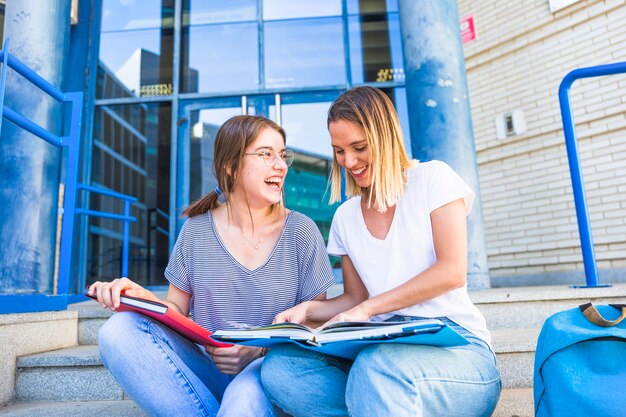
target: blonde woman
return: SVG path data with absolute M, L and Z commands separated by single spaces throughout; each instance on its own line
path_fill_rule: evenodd
M 286 209 L 282 204 L 282 192 L 289 165 L 293 160 L 293 152 L 285 148 L 285 131 L 271 120 L 256 116 L 236 116 L 225 122 L 216 134 L 214 168 L 219 187 L 186 209 L 183 214 L 188 216 L 171 255 L 165 274 L 170 283 L 165 303 L 210 330 L 229 328 L 235 322 L 257 325 L 269 325 L 277 313 L 304 301 L 325 299 L 325 292 L 334 282 L 321 235 L 312 220 L 299 213 Z M 260 384 L 260 367 L 265 351 L 259 348 L 242 346 L 223 348 L 197 345 L 150 318 L 136 313 L 123 312 L 112 315 L 99 332 L 99 349 L 103 362 L 131 398 L 150 416 L 225 416 L 270 417 L 276 415 Z M 125 277 L 108 283 L 96 282 L 89 288 L 89 294 L 95 295 L 103 307 L 114 309 L 119 307 L 119 293 L 161 301 L 152 293 Z
M 396 344 L 378 344 L 364 349 L 353 362 L 327 356 L 296 347 L 282 346 L 271 350 L 262 368 L 262 381 L 269 397 L 286 412 L 296 417 L 311 416 L 395 416 L 490 416 L 495 407 L 502 387 L 484 318 L 469 299 L 466 286 L 467 256 L 466 216 L 471 209 L 474 194 L 461 178 L 445 163 L 438 161 L 419 163 L 407 158 L 396 112 L 391 102 L 382 91 L 372 87 L 357 87 L 342 94 L 331 106 L 328 116 L 328 124 L 334 155 L 332 178 L 332 201 L 340 201 L 341 171 L 345 170 L 346 192 L 351 198 L 339 207 L 333 219 L 327 250 L 330 254 L 341 256 L 344 282 L 344 295 L 330 300 L 305 302 L 276 316 L 275 321 L 306 321 L 420 320 L 426 318 L 439 318 L 467 338 L 471 344 L 452 348 Z

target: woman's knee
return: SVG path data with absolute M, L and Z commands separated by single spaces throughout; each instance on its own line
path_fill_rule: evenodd
M 298 347 L 284 344 L 274 347 L 269 350 L 262 364 L 260 375 L 262 384 L 270 398 L 274 399 L 274 394 L 279 394 L 284 388 L 284 381 L 291 381 L 296 371 L 291 365 L 290 357 L 295 354 Z
M 124 351 L 128 350 L 129 345 L 139 332 L 135 331 L 139 325 L 140 318 L 138 314 L 129 312 L 114 313 L 103 325 L 98 332 L 98 343 L 101 356 L 105 356 L 110 353 Z

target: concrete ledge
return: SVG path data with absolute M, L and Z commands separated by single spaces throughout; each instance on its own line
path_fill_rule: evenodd
M 17 359 L 17 367 L 22 368 L 45 367 L 80 366 L 102 366 L 98 351 L 98 345 L 88 345 L 86 346 L 78 346 L 67 348 L 36 354 L 21 357 Z
M 87 416 L 110 417 L 148 417 L 134 402 L 127 400 L 121 401 L 82 401 L 60 402 L 36 402 L 13 404 L 0 409 L 0 416 L 23 417 L 82 417 Z
M 493 288 L 484 290 L 470 290 L 469 295 L 474 304 L 500 303 L 504 303 L 524 301 L 539 301 L 543 302 L 551 300 L 569 300 L 584 299 L 613 298 L 617 299 L 626 297 L 626 284 L 615 284 L 611 287 L 587 288 L 574 288 L 564 285 L 538 286 L 528 287 Z
M 15 314 L 0 315 L 0 406 L 10 401 L 15 393 L 16 357 L 77 345 L 77 331 L 78 315 L 76 311 L 57 311 L 50 312 Z

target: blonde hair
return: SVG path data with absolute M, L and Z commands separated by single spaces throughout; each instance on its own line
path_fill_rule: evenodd
M 402 133 L 397 114 L 392 102 L 381 90 L 368 86 L 359 86 L 345 92 L 334 101 L 329 110 L 327 124 L 341 120 L 348 121 L 354 123 L 364 130 L 370 158 L 371 185 L 366 188 L 360 187 L 350 175 L 346 175 L 346 193 L 348 197 L 360 195 L 368 197 L 367 206 L 372 207 L 372 201 L 380 211 L 386 211 L 388 207 L 394 206 L 403 195 L 406 187 L 406 175 L 405 171 L 411 164 L 404 147 Z M 337 163 L 336 154 L 333 158 L 330 180 L 331 187 L 330 204 L 341 201 L 341 166 Z
M 261 116 L 240 115 L 228 119 L 219 129 L 216 135 L 214 145 L 214 152 L 213 171 L 219 186 L 227 202 L 229 194 L 234 190 L 239 177 L 246 148 L 255 141 L 259 134 L 266 128 L 273 129 L 281 135 L 285 144 L 286 136 L 284 129 L 271 120 Z M 182 212 L 182 216 L 192 217 L 206 213 L 219 205 L 218 200 L 219 195 L 214 190 L 189 206 Z M 271 215 L 281 208 L 283 199 L 280 202 L 272 205 L 268 214 Z

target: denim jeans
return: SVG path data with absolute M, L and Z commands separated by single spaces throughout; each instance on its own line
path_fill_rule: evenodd
M 390 416 L 397 417 L 438 416 L 455 417 L 490 416 L 495 408 L 501 391 L 501 382 L 494 355 L 486 343 L 452 321 L 442 318 L 444 322 L 467 338 L 472 343 L 463 346 L 447 348 L 420 345 L 390 344 L 374 344 L 361 351 L 354 362 L 321 354 L 292 345 L 281 345 L 272 349 L 266 358 L 261 371 L 261 379 L 271 401 L 288 413 L 296 417 L 352 416 L 357 417 L 371 417 Z M 389 320 L 415 320 L 420 318 L 396 316 Z
M 181 416 L 275 417 L 273 407 L 264 393 L 260 381 L 261 357 L 249 364 L 242 372 L 235 376 L 223 374 L 217 369 L 204 349 L 156 321 L 140 314 L 129 312 L 116 313 L 104 324 L 99 333 L 99 345 L 100 355 L 105 366 L 109 370 L 125 391 L 150 416 L 174 417 Z

